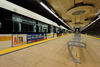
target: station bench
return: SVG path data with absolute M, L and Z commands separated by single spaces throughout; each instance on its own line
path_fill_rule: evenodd
M 74 62 L 82 64 L 80 63 L 82 62 L 76 59 L 75 58 L 72 54 L 69 47 L 72 46 L 80 47 L 85 48 L 86 48 L 86 44 L 82 42 L 81 38 L 81 34 L 79 33 L 74 33 L 74 36 L 71 41 L 67 42 L 68 50 L 71 57 Z

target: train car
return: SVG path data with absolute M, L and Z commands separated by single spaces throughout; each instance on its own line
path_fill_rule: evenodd
M 58 36 L 62 36 L 67 34 L 67 29 L 62 26 L 62 27 L 59 26 L 54 22 L 42 16 L 31 11 L 19 6 L 9 2 L 5 0 L 0 0 L 0 50 L 13 47 L 25 44 L 32 43 L 34 42 L 43 40 L 56 37 Z

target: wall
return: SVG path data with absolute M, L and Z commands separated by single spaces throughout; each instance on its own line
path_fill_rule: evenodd
M 100 37 L 100 27 L 96 27 L 98 28 L 94 28 L 83 32 L 84 34 L 87 33 L 87 35 L 92 35 L 93 36 Z

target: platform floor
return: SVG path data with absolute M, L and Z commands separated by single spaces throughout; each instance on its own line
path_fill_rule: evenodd
M 77 47 L 70 47 L 70 48 L 72 52 L 75 57 L 76 58 L 83 63 L 80 64 L 73 62 L 69 54 L 67 46 L 67 42 L 71 40 L 73 36 L 73 34 L 59 38 L 43 43 L 33 46 L 23 49 L 10 53 L 0 56 L 0 67 L 100 67 L 100 40 L 95 39 L 85 35 L 82 35 L 82 41 L 87 45 L 86 49 L 79 47 L 75 48 Z

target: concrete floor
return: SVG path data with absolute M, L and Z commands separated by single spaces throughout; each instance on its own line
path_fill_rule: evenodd
M 73 62 L 69 54 L 67 46 L 67 42 L 71 40 L 72 40 L 73 34 L 72 34 L 64 37 L 63 37 L 53 40 L 37 45 L 27 48 L 17 51 L 4 55 L 0 56 L 0 67 L 100 67 L 100 40 L 95 39 L 84 35 L 82 35 L 82 41 L 87 45 L 86 49 L 77 47 L 78 48 L 74 47 L 70 47 L 71 51 L 75 57 L 77 59 L 83 63 L 80 64 Z

